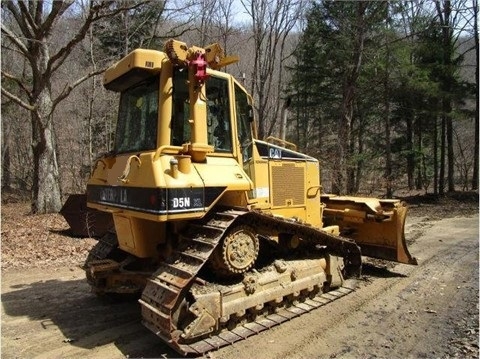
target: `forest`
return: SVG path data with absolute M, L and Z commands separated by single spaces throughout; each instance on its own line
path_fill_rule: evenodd
M 115 133 L 118 95 L 107 91 L 102 84 L 104 70 L 137 47 L 161 50 L 168 39 L 175 38 L 198 47 L 218 42 L 228 55 L 240 55 L 240 61 L 224 70 L 238 78 L 254 99 L 254 108 L 260 139 L 274 136 L 297 145 L 297 149 L 320 160 L 323 191 L 344 194 L 372 194 L 389 198 L 411 191 L 441 196 L 454 191 L 478 190 L 479 174 L 478 0 L 341 1 L 283 0 L 175 0 L 151 1 L 127 0 L 110 1 L 88 0 L 39 1 L 17 0 L 1 2 L 1 115 L 2 120 L 1 161 L 2 201 L 11 198 L 30 201 L 32 213 L 57 212 L 68 194 L 84 192 L 88 177 L 99 155 L 111 150 Z

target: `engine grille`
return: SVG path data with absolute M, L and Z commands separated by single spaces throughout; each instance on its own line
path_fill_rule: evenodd
M 304 205 L 305 201 L 305 169 L 304 165 L 297 165 L 293 163 L 283 163 L 280 165 L 274 164 L 271 168 L 272 190 L 272 203 L 274 207 L 295 206 Z

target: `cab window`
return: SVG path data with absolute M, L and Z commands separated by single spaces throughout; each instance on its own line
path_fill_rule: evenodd
M 122 92 L 120 100 L 115 141 L 115 153 L 138 152 L 148 150 L 152 150 L 156 148 L 157 132 L 158 106 L 158 86 L 159 88 L 158 76 L 141 83 Z
M 228 82 L 226 79 L 214 77 L 212 76 L 206 81 L 207 115 L 208 144 L 214 146 L 215 152 L 232 152 L 232 140 L 230 114 L 230 103 L 228 89 Z
M 228 80 L 212 76 L 205 82 L 206 92 L 207 116 L 206 122 L 207 124 L 207 140 L 209 145 L 213 146 L 215 152 L 232 152 L 232 140 L 230 120 L 230 103 L 228 91 Z M 171 127 L 172 134 L 171 139 L 172 145 L 180 146 L 185 143 L 191 140 L 191 129 L 189 121 L 190 117 L 188 77 L 188 69 L 179 68 L 174 70 L 173 85 L 173 95 Z
M 237 129 L 239 140 L 244 162 L 248 160 L 252 155 L 252 139 L 251 126 L 250 115 L 251 107 L 248 101 L 248 97 L 244 90 L 243 90 L 235 83 L 235 102 L 237 118 L 237 123 L 238 129 Z

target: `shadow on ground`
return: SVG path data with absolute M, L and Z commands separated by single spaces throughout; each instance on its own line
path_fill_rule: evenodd
M 407 277 L 406 275 L 399 273 L 394 272 L 385 266 L 381 266 L 371 263 L 363 263 L 362 266 L 362 275 L 367 276 L 379 278 L 403 278 Z
M 47 280 L 24 285 L 11 286 L 13 291 L 6 293 L 2 293 L 1 299 L 6 315 L 13 317 L 27 316 L 30 320 L 39 322 L 43 329 L 47 329 L 51 326 L 56 326 L 65 337 L 64 341 L 81 348 L 90 349 L 108 344 L 113 343 L 125 357 L 179 357 L 177 353 L 171 349 L 152 333 L 142 326 L 141 322 L 140 305 L 136 300 L 122 301 L 100 298 L 90 292 L 89 287 L 85 280 L 62 281 L 56 280 Z M 7 335 L 9 325 L 8 320 L 2 322 L 3 336 Z

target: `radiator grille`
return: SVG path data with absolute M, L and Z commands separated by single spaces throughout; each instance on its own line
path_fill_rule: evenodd
M 273 206 L 277 207 L 304 205 L 305 201 L 305 166 L 297 166 L 293 163 L 284 163 L 281 165 L 275 165 L 271 167 L 272 181 L 272 202 Z

